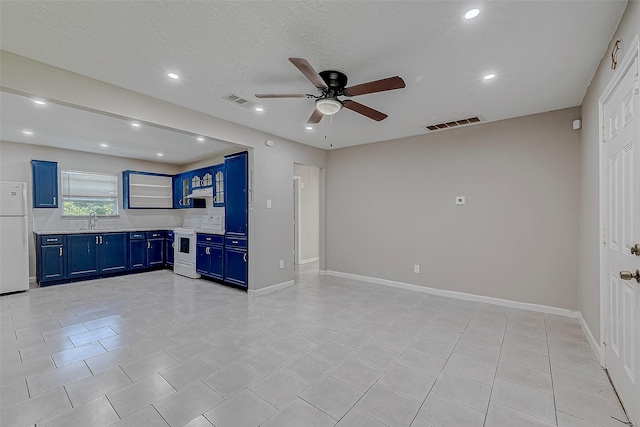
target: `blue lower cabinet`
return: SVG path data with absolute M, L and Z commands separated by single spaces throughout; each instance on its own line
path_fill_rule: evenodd
M 164 239 L 148 239 L 147 242 L 147 259 L 149 267 L 161 266 L 165 263 L 164 252 Z
M 129 235 L 129 269 L 133 270 L 146 268 L 147 264 L 147 247 L 146 236 L 144 232 L 130 232 Z
M 248 253 L 247 248 L 247 243 L 246 239 L 242 239 L 235 237 L 225 237 L 224 254 L 224 281 L 245 288 L 248 286 L 247 277 L 248 277 L 247 260 Z
M 53 243 L 46 244 L 41 244 L 38 253 L 38 281 L 43 282 L 63 279 L 65 276 L 65 257 L 63 240 L 63 236 L 52 236 Z M 41 236 L 40 239 L 46 241 L 48 236 Z
M 98 252 L 99 236 L 92 234 L 79 234 L 75 235 L 68 235 L 66 240 L 67 276 L 71 278 L 80 276 L 95 275 L 99 272 L 99 263 Z
M 127 237 L 126 233 L 110 233 L 99 236 L 100 264 L 100 272 L 114 272 L 127 270 L 128 263 L 127 250 Z
M 169 266 L 174 266 L 174 236 L 173 231 L 167 231 L 166 235 L 165 244 L 165 264 Z
M 223 236 L 217 235 L 205 234 L 197 233 L 196 258 L 196 271 L 202 275 L 216 279 L 223 280 L 224 276 L 223 250 L 224 240 Z

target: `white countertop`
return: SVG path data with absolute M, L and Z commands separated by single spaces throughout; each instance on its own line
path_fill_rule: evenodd
M 173 228 L 152 227 L 154 228 L 131 228 L 109 229 L 77 230 L 51 231 L 33 231 L 34 234 L 39 235 L 49 235 L 72 234 L 99 234 L 108 233 L 131 232 L 143 232 L 152 231 L 173 230 Z
M 163 231 L 162 230 L 172 231 L 176 228 L 183 228 L 181 227 L 166 228 L 160 227 L 155 227 L 151 228 L 130 228 L 110 229 L 76 230 L 54 231 L 33 231 L 34 234 L 39 235 L 83 234 L 99 234 L 108 233 L 131 232 Z M 224 235 L 226 233 L 204 228 L 196 228 L 193 229 L 197 233 L 220 235 Z

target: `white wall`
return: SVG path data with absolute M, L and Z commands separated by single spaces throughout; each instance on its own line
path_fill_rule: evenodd
M 314 260 L 319 257 L 319 227 L 320 223 L 319 186 L 320 170 L 316 167 L 312 167 L 296 164 L 294 167 L 294 175 L 300 177 L 301 184 L 300 195 L 300 261 Z
M 122 181 L 122 170 L 135 170 L 159 173 L 174 174 L 180 172 L 176 166 L 158 163 L 48 147 L 4 141 L 0 141 L 0 180 L 27 182 L 29 198 L 29 231 L 73 231 L 88 227 L 88 218 L 62 218 L 61 203 L 57 209 L 32 209 L 32 196 L 33 192 L 31 168 L 31 159 L 58 162 L 58 170 L 67 169 L 118 175 L 119 195 L 119 216 L 115 218 L 99 218 L 96 224 L 96 230 L 165 228 L 171 228 L 182 225 L 182 211 L 168 209 L 146 210 L 123 210 Z M 35 240 L 30 238 L 29 251 L 29 273 L 31 277 L 36 277 Z
M 579 133 L 572 130 L 572 121 L 580 115 L 578 107 L 541 114 L 477 125 L 409 138 L 329 151 L 327 172 L 327 270 L 366 276 L 417 285 L 573 310 L 577 309 L 577 285 L 578 149 Z M 455 206 L 455 196 L 467 196 L 467 206 Z M 420 264 L 420 274 L 413 274 L 413 264 Z
M 613 76 L 615 71 L 611 69 L 610 53 L 616 40 L 622 40 L 621 49 L 618 54 L 618 60 L 621 61 L 634 37 L 640 30 L 640 1 L 629 1 L 620 23 L 589 87 L 583 100 L 581 113 L 583 124 L 580 140 L 580 216 L 578 250 L 578 266 L 579 307 L 586 322 L 597 342 L 601 342 L 600 331 L 600 266 L 599 252 L 600 248 L 599 201 L 599 132 L 598 99 Z
M 279 259 L 290 260 L 293 252 L 293 230 L 291 226 L 293 219 L 291 182 L 294 162 L 324 168 L 327 156 L 325 151 L 287 140 L 150 97 L 35 61 L 4 51 L 0 51 L 0 60 L 2 64 L 1 85 L 12 90 L 60 101 L 86 108 L 132 118 L 144 122 L 161 125 L 249 147 L 250 169 L 249 256 L 249 288 L 255 290 L 293 280 L 293 266 L 286 262 L 284 270 L 279 268 Z M 275 140 L 275 146 L 267 147 L 263 142 L 267 139 Z M 273 209 L 266 209 L 266 199 L 273 199 Z M 321 177 L 321 203 L 324 199 L 324 185 Z M 321 241 L 321 253 L 325 244 Z

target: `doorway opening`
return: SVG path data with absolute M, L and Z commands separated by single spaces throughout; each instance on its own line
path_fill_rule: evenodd
M 293 232 L 294 240 L 293 263 L 296 272 L 317 273 L 319 268 L 320 242 L 320 171 L 318 167 L 294 164 L 293 189 Z

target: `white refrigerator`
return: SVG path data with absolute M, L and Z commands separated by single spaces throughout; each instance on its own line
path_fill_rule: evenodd
M 0 181 L 0 294 L 28 290 L 29 286 L 29 259 L 28 236 L 27 203 L 27 184 L 23 182 L 10 182 Z

